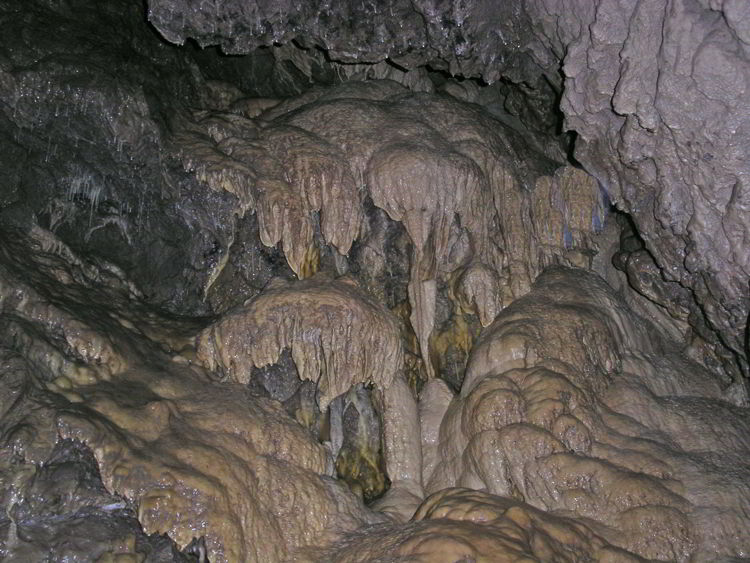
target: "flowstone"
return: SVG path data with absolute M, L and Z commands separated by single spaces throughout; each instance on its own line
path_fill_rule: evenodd
M 439 399 L 433 404 L 446 413 L 441 419 L 434 470 L 424 479 L 427 494 L 458 485 L 522 500 L 544 511 L 574 515 L 591 524 L 609 543 L 651 560 L 709 560 L 713 556 L 741 557 L 750 549 L 746 508 L 750 493 L 746 484 L 750 466 L 740 459 L 750 446 L 750 426 L 747 409 L 733 406 L 702 368 L 677 352 L 675 344 L 662 338 L 649 322 L 633 314 L 600 278 L 579 270 L 557 268 L 544 271 L 528 294 L 504 309 L 474 347 L 461 393 L 446 407 Z M 434 430 L 422 430 L 430 448 L 435 449 Z
M 22 560 L 275 562 L 288 561 L 737 561 L 750 556 L 750 426 L 745 385 L 748 368 L 748 138 L 749 20 L 741 0 L 583 0 L 526 2 L 405 0 L 316 3 L 269 0 L 186 1 L 0 0 L 0 516 L 0 558 Z

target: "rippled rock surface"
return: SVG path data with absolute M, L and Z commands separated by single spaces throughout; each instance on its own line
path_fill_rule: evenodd
M 23 561 L 611 561 L 734 561 L 750 557 L 750 419 L 746 390 L 748 299 L 746 174 L 748 21 L 738 2 L 571 2 L 559 16 L 553 2 L 342 2 L 323 7 L 302 3 L 66 0 L 0 1 L 0 418 L 0 558 Z
M 167 40 L 181 44 L 191 37 L 204 45 L 220 45 L 227 53 L 248 53 L 257 47 L 296 40 L 303 46 L 324 48 L 331 59 L 349 63 L 391 61 L 415 75 L 425 66 L 463 77 L 481 78 L 485 83 L 510 82 L 515 87 L 496 86 L 504 110 L 527 124 L 538 123 L 541 108 L 559 105 L 566 129 L 576 132 L 575 156 L 597 179 L 618 208 L 631 214 L 655 259 L 667 290 L 660 304 L 667 307 L 685 288 L 690 291 L 691 324 L 716 352 L 735 380 L 748 375 L 747 331 L 750 269 L 748 242 L 750 103 L 746 94 L 750 78 L 750 26 L 744 1 L 713 2 L 694 0 L 631 2 L 578 0 L 561 4 L 553 0 L 501 3 L 488 0 L 453 2 L 390 0 L 362 3 L 343 2 L 324 6 L 267 0 L 223 2 L 216 6 L 179 0 L 149 0 L 149 19 Z M 481 102 L 482 95 L 463 84 L 449 88 L 451 92 Z M 367 25 L 351 26 L 357 20 L 367 21 Z

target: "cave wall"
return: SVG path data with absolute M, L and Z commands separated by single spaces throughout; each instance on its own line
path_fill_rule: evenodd
M 148 19 L 168 41 L 182 45 L 189 37 L 202 45 L 219 45 L 225 53 L 250 53 L 258 47 L 297 40 L 303 47 L 324 49 L 330 59 L 348 63 L 390 61 L 409 70 L 425 65 L 457 76 L 478 78 L 490 84 L 502 79 L 518 84 L 538 85 L 541 78 L 554 85 L 560 99 L 550 96 L 549 105 L 558 104 L 564 116 L 564 129 L 576 132 L 575 157 L 601 184 L 615 206 L 632 217 L 663 279 L 665 307 L 686 297 L 691 303 L 682 316 L 719 356 L 722 368 L 737 382 L 748 375 L 747 337 L 750 265 L 748 261 L 748 151 L 750 133 L 748 103 L 750 17 L 742 1 L 672 0 L 630 2 L 537 0 L 528 2 L 409 2 L 396 0 L 324 5 L 266 2 L 223 2 L 211 6 L 176 0 L 149 0 Z

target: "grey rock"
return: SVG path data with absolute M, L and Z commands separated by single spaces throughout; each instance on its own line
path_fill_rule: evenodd
M 3 540 L 0 544 L 0 555 L 13 560 L 42 561 L 94 560 L 117 551 L 118 546 L 133 542 L 136 554 L 151 563 L 191 563 L 199 558 L 181 552 L 167 536 L 146 535 L 137 520 L 135 511 L 125 500 L 109 493 L 102 484 L 96 461 L 91 451 L 81 443 L 73 440 L 60 440 L 48 460 L 39 466 L 15 504 L 2 507 L 11 519 L 0 522 Z
M 92 12 L 88 3 L 79 0 L 64 3 L 28 2 L 21 7 L 13 2 L 0 2 L 0 21 L 5 32 L 0 51 L 0 163 L 7 177 L 0 187 L 0 260 L 49 296 L 92 311 L 114 309 L 120 317 L 142 316 L 145 305 L 175 315 L 204 315 L 213 312 L 202 294 L 216 264 L 227 251 L 234 222 L 230 197 L 200 189 L 195 179 L 166 158 L 167 117 L 175 108 L 199 102 L 207 89 L 194 60 L 161 41 L 143 22 L 143 13 L 136 4 L 113 2 Z

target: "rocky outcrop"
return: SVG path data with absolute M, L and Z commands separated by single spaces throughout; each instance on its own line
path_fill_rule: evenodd
M 750 431 L 742 373 L 746 369 L 748 298 L 747 230 L 747 19 L 737 0 L 582 1 L 450 2 L 387 0 L 314 6 L 310 3 L 50 0 L 0 1 L 0 358 L 0 558 L 183 561 L 602 560 L 733 560 L 748 554 Z
M 172 106 L 199 101 L 202 82 L 192 76 L 191 63 L 159 41 L 155 35 L 140 24 L 142 15 L 137 7 L 115 4 L 93 12 L 85 2 L 58 4 L 35 2 L 22 6 L 7 1 L 0 6 L 1 25 L 8 30 L 0 50 L 0 138 L 3 168 L 8 176 L 1 189 L 2 261 L 51 295 L 93 308 L 122 305 L 120 315 L 127 318 L 135 300 L 175 314 L 208 313 L 200 295 L 227 235 L 224 225 L 232 209 L 225 194 L 197 194 L 195 181 L 163 161 L 164 119 Z M 91 31 L 106 27 L 116 30 L 105 37 Z M 54 27 L 68 41 L 60 41 L 47 32 Z
M 257 395 L 238 383 L 218 383 L 180 356 L 170 359 L 144 339 L 123 329 L 105 334 L 63 312 L 17 280 L 3 279 L 0 285 L 0 373 L 4 385 L 0 398 L 0 426 L 3 438 L 0 453 L 0 479 L 5 522 L 0 539 L 3 555 L 35 559 L 39 553 L 122 555 L 164 551 L 165 561 L 182 561 L 199 544 L 212 561 L 278 561 L 302 546 L 327 542 L 366 523 L 383 521 L 333 477 L 333 460 L 315 436 L 289 416 L 278 402 Z M 58 475 L 55 483 L 49 483 L 50 473 Z
M 422 471 L 419 449 L 420 434 L 416 403 L 403 378 L 403 354 L 400 329 L 397 319 L 361 292 L 351 280 L 342 279 L 332 280 L 320 276 L 293 284 L 274 284 L 246 306 L 232 311 L 199 335 L 197 357 L 210 369 L 226 375 L 233 381 L 247 383 L 254 368 L 277 363 L 282 352 L 288 348 L 301 379 L 314 381 L 316 388 L 316 399 L 324 413 L 333 399 L 342 395 L 359 384 L 373 385 L 382 397 L 383 436 L 387 474 L 396 487 L 402 480 L 411 484 L 409 488 L 420 500 Z
M 467 489 L 454 488 L 445 490 L 430 497 L 424 502 L 408 525 L 399 527 L 384 525 L 353 534 L 332 548 L 321 552 L 313 551 L 297 560 L 304 561 L 317 561 L 330 560 L 346 563 L 373 561 L 433 561 L 490 560 L 500 563 L 533 560 L 552 560 L 566 562 L 589 560 L 627 563 L 641 560 L 636 557 L 609 544 L 588 527 L 563 516 L 554 516 L 519 501 Z
M 401 225 L 410 243 L 408 294 L 409 317 L 428 376 L 434 375 L 430 344 L 436 321 L 438 287 L 458 277 L 456 302 L 463 300 L 466 310 L 478 315 L 483 325 L 489 324 L 503 303 L 525 293 L 534 277 L 550 262 L 589 267 L 598 246 L 594 239 L 603 226 L 606 202 L 594 180 L 580 170 L 551 161 L 531 148 L 524 138 L 471 105 L 441 96 L 408 93 L 401 85 L 387 81 L 352 82 L 329 90 L 317 89 L 278 104 L 254 119 L 229 113 L 203 112 L 177 118 L 172 144 L 184 167 L 214 192 L 236 196 L 238 216 L 256 212 L 261 242 L 267 245 L 280 244 L 292 270 L 301 278 L 316 272 L 322 255 L 331 254 L 337 271 L 360 270 L 366 281 L 377 277 L 378 263 L 347 257 L 361 233 L 367 236 L 373 211 L 367 202 L 384 211 L 390 220 Z M 373 251 L 385 256 L 384 239 Z
M 185 563 L 195 561 L 206 548 L 202 540 L 193 541 L 182 551 L 167 536 L 144 533 L 134 511 L 122 498 L 112 494 L 102 484 L 96 461 L 90 450 L 78 441 L 61 440 L 43 463 L 30 470 L 26 483 L 17 490 L 18 497 L 7 518 L 0 520 L 3 532 L 0 548 L 5 558 L 19 560 L 42 560 L 46 558 L 75 559 L 119 557 Z
M 260 368 L 277 363 L 282 352 L 289 349 L 301 379 L 316 383 L 318 401 L 322 410 L 326 409 L 331 401 L 358 383 L 374 384 L 382 390 L 388 389 L 401 374 L 403 357 L 398 320 L 360 291 L 352 281 L 344 279 L 332 280 L 320 277 L 291 284 L 275 283 L 246 306 L 231 311 L 215 324 L 203 331 L 198 338 L 198 358 L 210 369 L 221 373 L 232 381 L 247 383 L 254 367 Z
M 212 561 L 281 561 L 298 547 L 325 541 L 325 537 L 378 520 L 341 484 L 328 477 L 326 452 L 305 429 L 290 419 L 277 403 L 255 397 L 237 385 L 217 387 L 185 371 L 175 370 L 158 375 L 141 368 L 120 377 L 115 384 L 77 389 L 78 400 L 57 415 L 57 425 L 62 436 L 85 442 L 95 453 L 105 486 L 137 507 L 139 520 L 147 533 L 169 534 L 180 546 L 187 546 L 194 537 L 204 537 Z
M 569 45 L 563 65 L 565 91 L 560 105 L 566 116 L 566 127 L 578 131 L 576 157 L 602 182 L 619 208 L 631 214 L 671 293 L 671 300 L 678 300 L 686 288 L 691 296 L 691 324 L 721 351 L 725 369 L 737 379 L 740 371 L 748 374 L 747 328 L 750 298 L 750 258 L 747 249 L 750 226 L 748 211 L 749 136 L 750 104 L 745 93 L 750 77 L 750 41 L 747 12 L 739 2 L 679 2 L 601 3 L 582 20 L 588 29 Z

